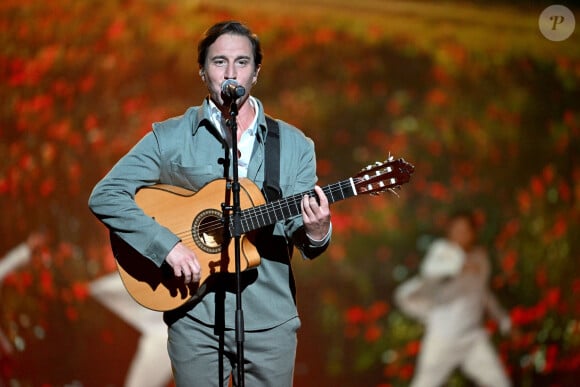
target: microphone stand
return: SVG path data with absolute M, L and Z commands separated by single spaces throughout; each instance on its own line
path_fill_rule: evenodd
M 233 178 L 231 184 L 233 203 L 232 207 L 223 207 L 232 210 L 233 218 L 233 226 L 231 229 L 234 240 L 236 291 L 235 331 L 237 347 L 237 371 L 239 387 L 244 387 L 244 319 L 242 305 L 241 278 L 241 249 L 240 245 L 241 235 L 241 218 L 240 187 L 238 169 L 237 119 L 238 109 L 236 102 L 237 98 L 231 98 L 230 109 L 230 116 L 227 122 L 227 126 L 231 129 L 232 143 L 232 152 Z

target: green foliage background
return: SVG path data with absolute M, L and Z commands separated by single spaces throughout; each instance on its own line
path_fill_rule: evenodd
M 412 180 L 395 196 L 361 197 L 333 206 L 334 237 L 330 251 L 312 263 L 295 260 L 302 324 L 296 372 L 296 386 L 406 386 L 412 374 L 422 327 L 402 315 L 391 303 L 392 290 L 414 273 L 427 245 L 440 232 L 447 212 L 455 207 L 475 208 L 481 223 L 481 241 L 492 253 L 494 272 L 491 285 L 522 333 L 516 338 L 493 336 L 516 386 L 573 385 L 580 362 L 579 231 L 580 39 L 577 31 L 564 42 L 550 42 L 539 33 L 538 16 L 548 3 L 530 2 L 474 2 L 330 1 L 234 1 L 222 6 L 208 1 L 4 1 L 0 7 L 0 67 L 2 71 L 0 144 L 1 249 L 6 251 L 39 226 L 49 229 L 55 237 L 45 260 L 32 265 L 33 275 L 23 270 L 4 283 L 0 324 L 15 336 L 28 338 L 34 348 L 53 346 L 53 338 L 74 337 L 58 354 L 60 367 L 47 367 L 28 349 L 1 370 L 3 379 L 20 380 L 24 385 L 59 384 L 75 379 L 91 386 L 89 374 L 69 353 L 92 352 L 81 341 L 90 334 L 108 338 L 100 360 L 135 338 L 110 332 L 111 316 L 98 315 L 83 289 L 87 282 L 113 269 L 105 229 L 91 217 L 85 203 L 94 183 L 149 129 L 151 122 L 182 113 L 188 105 L 198 104 L 206 94 L 197 78 L 195 43 L 205 28 L 217 20 L 233 18 L 246 22 L 260 35 L 266 58 L 255 93 L 271 113 L 300 127 L 317 143 L 319 182 L 327 184 L 354 174 L 365 165 L 389 156 L 403 157 L 417 168 Z M 121 384 L 123 360 L 113 364 L 110 356 L 101 373 L 102 384 Z M 451 386 L 470 385 L 460 374 L 453 375 Z M 23 371 L 23 360 L 37 368 L 33 374 Z

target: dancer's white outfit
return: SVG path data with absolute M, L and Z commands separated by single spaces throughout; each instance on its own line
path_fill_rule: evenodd
M 483 326 L 483 314 L 487 311 L 497 320 L 502 334 L 510 330 L 510 320 L 487 287 L 490 270 L 487 255 L 483 249 L 474 249 L 467 256 L 460 247 L 445 240 L 438 240 L 429 249 L 420 269 L 420 274 L 403 283 L 395 292 L 395 301 L 404 313 L 419 320 L 425 324 L 425 333 L 423 337 L 412 387 L 428 387 L 442 386 L 455 368 L 460 367 L 464 374 L 480 386 L 506 387 L 510 386 L 510 382 Z
M 114 272 L 92 282 L 89 286 L 91 294 L 104 305 L 141 333 L 137 349 L 125 380 L 125 387 L 163 387 L 167 386 L 172 376 L 170 360 L 167 351 L 167 327 L 163 320 L 162 313 L 150 310 L 145 308 L 132 299 L 123 284 L 118 273 Z
M 26 264 L 30 261 L 32 251 L 27 242 L 23 242 L 6 253 L 4 257 L 0 261 L 0 286 L 4 279 L 9 273 Z M 9 354 L 13 352 L 13 348 L 11 342 L 2 330 L 0 328 L 0 348 L 5 353 Z

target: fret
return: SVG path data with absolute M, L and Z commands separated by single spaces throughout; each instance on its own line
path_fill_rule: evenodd
M 242 212 L 242 216 L 243 218 L 247 218 L 247 222 L 248 228 L 243 231 L 247 232 L 256 229 L 260 226 L 257 224 L 255 216 L 253 216 L 254 211 L 244 211 Z
M 291 217 L 292 213 L 291 209 L 288 203 L 288 200 L 283 200 L 281 201 L 280 210 L 280 216 L 283 218 L 287 218 Z
M 333 192 L 330 188 L 330 186 L 328 186 L 324 188 L 323 191 L 327 197 L 330 203 L 334 203 L 336 201 L 334 197 Z
M 277 218 L 276 213 L 276 209 L 274 205 L 270 204 L 269 206 L 268 204 L 269 210 L 263 212 L 264 220 L 267 224 L 271 224 L 275 223 Z
M 254 207 L 244 211 L 242 211 L 243 217 L 248 219 L 248 229 L 244 231 L 246 232 L 251 231 L 259 228 L 264 226 L 264 222 L 260 220 L 260 214 L 258 213 L 261 206 L 257 207 Z
M 241 225 L 242 231 L 241 229 L 242 234 L 246 232 L 246 230 L 251 228 L 251 225 L 248 224 L 248 221 L 252 220 L 250 219 L 249 218 L 244 216 L 242 212 L 242 214 L 240 218 Z
M 347 186 L 343 186 L 342 182 L 339 184 L 341 185 L 340 192 L 340 198 L 337 200 L 342 200 L 346 198 L 345 191 L 344 192 L 344 187 L 348 187 Z
M 291 212 L 290 216 L 294 216 L 301 213 L 301 200 L 304 194 L 298 194 L 300 195 L 296 195 L 292 196 L 293 200 L 292 201 L 293 207 L 290 207 Z
M 286 204 L 286 200 L 281 200 L 271 205 L 273 209 L 273 211 L 272 216 L 273 214 L 273 220 L 274 222 L 285 219 L 291 216 L 289 210 L 285 213 L 283 208 L 287 208 L 285 202 Z
M 264 215 L 268 215 L 267 205 L 265 206 L 261 206 L 257 208 L 256 207 L 257 216 L 257 220 L 260 226 L 258 227 L 262 227 L 266 225 L 270 224 Z

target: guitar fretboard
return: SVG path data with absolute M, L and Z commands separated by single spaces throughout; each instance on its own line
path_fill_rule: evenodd
M 315 190 L 310 190 L 302 193 L 293 195 L 273 202 L 246 209 L 241 212 L 241 233 L 243 234 L 275 223 L 282 220 L 288 219 L 301 213 L 301 201 L 304 195 L 316 196 Z M 323 192 L 324 192 L 330 204 L 349 198 L 357 194 L 352 178 L 350 178 L 339 182 L 322 187 Z

